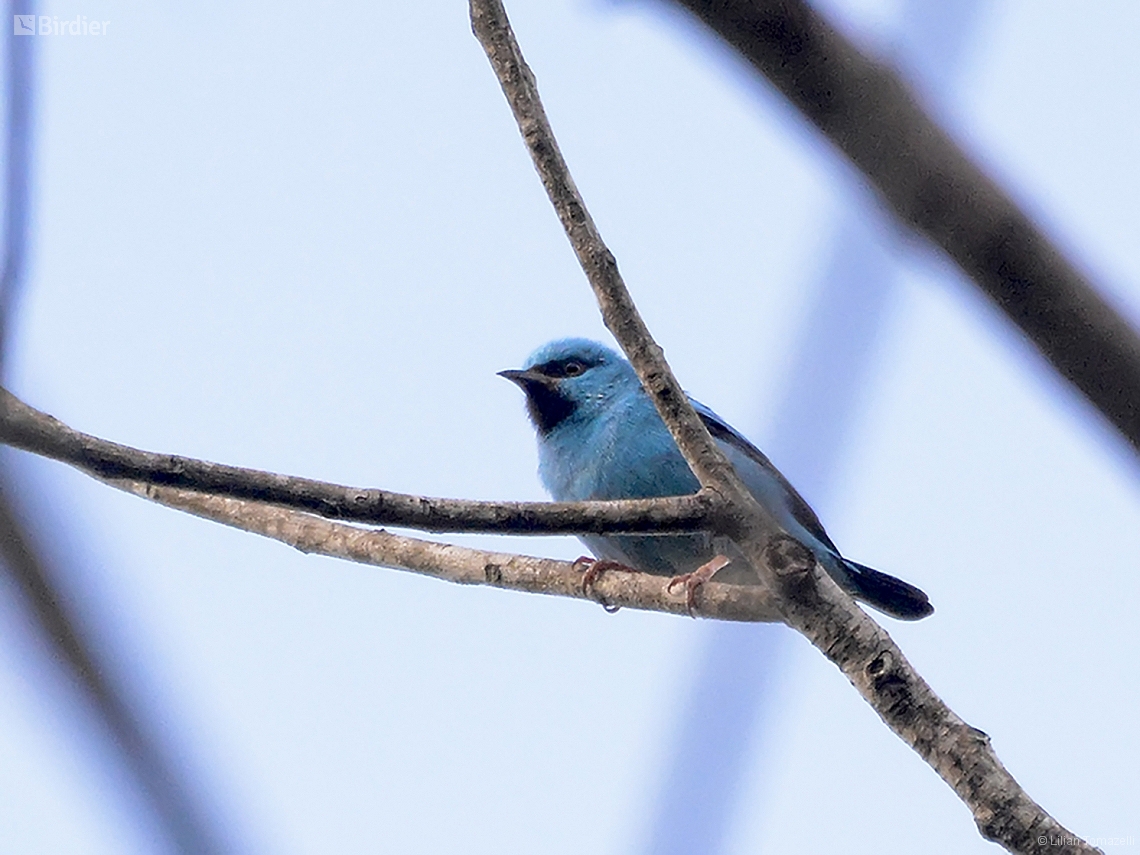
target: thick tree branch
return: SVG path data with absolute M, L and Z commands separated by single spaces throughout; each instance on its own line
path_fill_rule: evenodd
M 1096 852 L 1076 839 L 1025 794 L 994 754 L 985 735 L 964 723 L 934 693 L 909 664 L 893 640 L 843 593 L 802 545 L 782 534 L 740 481 L 699 420 L 637 312 L 611 254 L 601 238 L 571 178 L 542 107 L 533 75 L 526 64 L 499 0 L 470 0 L 473 30 L 483 46 L 510 105 L 537 170 L 599 302 L 605 323 L 628 355 L 646 389 L 703 487 L 723 495 L 733 508 L 728 531 L 774 597 L 786 622 L 802 633 L 847 675 L 854 685 L 890 727 L 925 759 L 969 806 L 982 834 L 1015 852 Z M 1075 841 L 1061 847 L 1050 845 L 1060 837 Z
M 408 571 L 456 583 L 599 601 L 610 609 L 627 608 L 689 615 L 684 595 L 667 591 L 669 579 L 646 573 L 606 570 L 584 593 L 581 567 L 564 561 L 472 549 L 333 522 L 306 513 L 250 501 L 139 482 L 107 480 L 111 486 L 200 517 L 277 540 L 306 553 L 324 555 L 360 563 Z M 692 615 L 734 621 L 770 621 L 776 616 L 770 593 L 761 586 L 709 583 L 699 591 Z
M 865 174 L 898 217 L 942 248 L 1021 330 L 1062 376 L 1074 385 L 1140 452 L 1140 336 L 1013 202 L 922 109 L 901 78 L 887 66 L 864 55 L 802 0 L 675 0 L 711 28 L 763 74 Z
M 716 494 L 705 491 L 689 496 L 662 499 L 567 503 L 523 502 L 485 502 L 415 496 L 376 489 L 358 488 L 134 449 L 77 431 L 26 404 L 0 387 L 0 442 L 72 465 L 86 473 L 105 480 L 133 480 L 280 505 L 334 519 L 439 532 L 481 532 L 534 535 L 630 532 L 670 532 L 720 530 L 722 502 Z

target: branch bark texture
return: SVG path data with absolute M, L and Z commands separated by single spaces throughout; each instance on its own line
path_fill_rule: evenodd
M 285 543 L 303 552 L 407 571 L 464 585 L 484 585 L 510 590 L 598 601 L 609 609 L 628 608 L 734 621 L 768 621 L 775 612 L 770 593 L 761 586 L 709 583 L 700 590 L 691 613 L 683 596 L 668 591 L 668 579 L 645 573 L 606 569 L 588 589 L 583 591 L 581 567 L 565 561 L 480 550 L 436 542 L 331 521 L 291 509 L 222 496 L 142 482 L 118 480 L 106 484 L 178 510 Z
M 856 606 L 821 569 L 806 548 L 782 533 L 745 488 L 696 415 L 636 309 L 617 268 L 571 178 L 540 101 L 535 80 L 524 59 L 500 0 L 469 0 L 473 30 L 483 46 L 510 105 L 535 166 L 599 302 L 604 321 L 626 353 L 703 488 L 717 492 L 730 504 L 725 532 L 732 537 L 770 591 L 787 623 L 802 633 L 849 677 L 853 684 L 887 724 L 925 759 L 969 807 L 982 834 L 1014 852 L 1093 852 L 1029 798 L 996 757 L 986 736 L 957 717 L 914 670 L 886 632 Z M 1072 841 L 1068 848 L 1049 845 L 1060 837 Z
M 0 442 L 69 464 L 93 476 L 106 480 L 133 480 L 280 505 L 334 519 L 439 532 L 490 532 L 502 534 L 547 534 L 637 532 L 676 532 L 720 529 L 723 504 L 715 494 L 705 491 L 689 496 L 662 499 L 569 503 L 518 502 L 485 502 L 416 496 L 369 488 L 357 488 L 172 455 L 143 451 L 76 431 L 60 421 L 25 404 L 5 389 L 0 388 Z
M 891 68 L 861 53 L 803 0 L 676 0 L 746 58 L 862 171 L 899 219 L 940 246 L 1036 347 L 1055 369 L 1081 392 L 1140 453 L 1140 336 L 998 185 L 925 113 L 905 83 Z

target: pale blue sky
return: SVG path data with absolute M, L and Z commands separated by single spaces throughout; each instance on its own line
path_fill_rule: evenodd
M 45 14 L 110 19 L 107 37 L 42 38 L 31 265 L 16 327 L 15 392 L 80 429 L 144 447 L 355 484 L 463 497 L 541 498 L 532 439 L 517 390 L 494 375 L 555 335 L 604 336 L 594 305 L 459 2 L 195 6 L 102 1 L 45 3 Z M 52 513 L 65 520 L 83 573 L 73 583 L 237 851 L 262 853 L 627 853 L 641 845 L 703 627 L 686 620 L 445 584 L 313 557 L 128 498 L 54 464 L 33 463 Z M 1140 469 L 1123 445 L 939 257 L 900 236 L 903 275 L 825 523 L 847 554 L 922 585 L 939 609 L 929 621 L 887 626 L 935 689 L 993 744 L 1032 795 L 1080 834 L 1140 837 L 1140 745 L 1131 722 L 1140 703 L 1136 610 L 1140 597 Z M 507 4 L 573 172 L 645 315 L 686 387 L 762 444 L 794 341 L 840 210 L 850 204 L 848 171 L 781 100 L 682 19 L 645 4 L 517 0 Z M 1139 6 L 1003 0 L 986 8 L 957 99 L 941 110 L 956 134 L 1134 318 L 1140 317 Z M 730 838 L 730 851 L 991 852 L 950 790 L 883 726 L 833 667 L 798 639 Z M 164 852 L 109 756 L 0 596 L 0 831 L 13 852 Z M 891 2 L 829 0 L 824 7 L 868 45 L 890 45 L 899 10 Z M 572 558 L 582 551 L 574 540 L 511 540 L 498 545 Z

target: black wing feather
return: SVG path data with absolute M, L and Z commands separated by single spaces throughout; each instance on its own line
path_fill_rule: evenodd
M 788 495 L 792 516 L 814 537 L 837 555 L 839 551 L 827 534 L 819 519 L 808 503 L 803 499 L 782 474 L 759 449 L 704 407 L 700 406 L 697 410 L 698 414 L 715 440 L 726 443 L 757 462 L 762 467 L 773 474 Z
M 844 558 L 829 537 L 813 510 L 762 452 L 706 408 L 694 402 L 698 413 L 714 439 L 731 446 L 771 473 L 786 492 L 793 518 L 807 531 L 842 560 L 848 572 L 846 579 L 836 579 L 860 599 L 885 613 L 904 620 L 916 620 L 931 614 L 934 610 L 924 592 L 904 581 Z

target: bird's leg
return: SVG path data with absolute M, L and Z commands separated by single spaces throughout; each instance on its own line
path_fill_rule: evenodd
M 612 613 L 618 611 L 620 607 L 612 606 L 593 593 L 593 587 L 600 575 L 607 570 L 619 570 L 629 572 L 636 572 L 633 568 L 615 561 L 604 559 L 600 560 L 587 556 L 580 556 L 574 563 L 575 568 L 581 567 L 584 571 L 581 583 L 581 589 L 584 596 L 599 602 L 607 612 Z
M 674 588 L 678 586 L 684 586 L 686 597 L 686 604 L 689 615 L 695 618 L 694 611 L 696 603 L 696 594 L 700 587 L 708 581 L 721 569 L 731 563 L 731 559 L 719 553 L 693 572 L 676 576 L 671 579 L 667 586 L 667 592 L 672 593 Z

